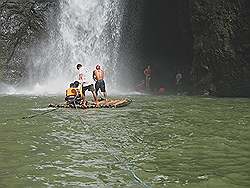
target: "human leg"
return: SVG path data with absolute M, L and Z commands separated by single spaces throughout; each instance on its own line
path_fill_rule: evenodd
M 97 98 L 93 84 L 92 84 L 88 86 L 88 91 L 91 91 L 93 96 L 93 98 L 96 104 L 98 104 L 98 102 Z
M 85 109 L 87 107 L 86 102 L 86 96 L 85 95 L 86 87 L 82 87 L 82 97 L 81 95 L 82 101 L 82 105 Z
M 105 83 L 103 79 L 100 85 L 100 89 L 103 94 L 104 97 L 107 102 L 107 95 L 105 85 Z
M 91 91 L 92 93 L 93 98 L 96 104 L 98 103 L 97 97 L 95 91 Z
M 97 82 L 96 80 L 95 87 L 95 92 L 97 97 L 98 95 L 98 91 L 100 87 L 99 86 L 98 80 Z
M 147 91 L 148 88 L 148 76 L 146 76 L 145 79 L 145 87 Z

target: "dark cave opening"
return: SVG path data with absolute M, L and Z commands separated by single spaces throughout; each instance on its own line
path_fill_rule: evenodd
M 187 0 L 174 0 L 176 1 L 168 0 L 145 0 L 142 19 L 142 36 L 141 40 L 142 44 L 140 50 L 141 55 L 144 59 L 141 63 L 141 67 L 150 64 L 152 68 L 152 88 L 158 88 L 159 86 L 163 86 L 170 90 L 174 90 L 175 84 L 175 76 L 177 71 L 181 71 L 183 75 L 185 86 L 187 87 L 190 82 L 190 73 L 192 61 L 192 37 L 189 8 L 189 4 Z

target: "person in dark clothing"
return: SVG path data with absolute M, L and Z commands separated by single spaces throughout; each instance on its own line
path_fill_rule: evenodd
M 182 91 L 183 83 L 183 76 L 181 72 L 179 70 L 176 75 L 176 83 L 177 95 L 181 95 Z

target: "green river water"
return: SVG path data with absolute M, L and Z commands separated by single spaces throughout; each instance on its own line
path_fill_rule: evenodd
M 9 187 L 13 188 L 26 187 L 131 187 L 206 188 L 250 188 L 250 99 L 211 98 L 166 96 L 129 96 L 134 101 L 129 106 L 115 109 L 92 109 L 88 110 L 60 109 L 33 118 L 21 119 L 23 117 L 46 112 L 48 104 L 62 102 L 63 96 L 52 97 L 6 96 L 1 95 L 0 100 L 0 188 Z

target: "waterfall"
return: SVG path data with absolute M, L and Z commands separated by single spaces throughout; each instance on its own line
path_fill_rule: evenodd
M 29 83 L 33 85 L 34 89 L 31 91 L 35 94 L 52 94 L 63 93 L 70 82 L 77 80 L 77 75 L 76 64 L 81 63 L 88 71 L 90 75 L 98 63 L 105 70 L 106 76 L 106 81 L 108 88 L 116 88 L 116 72 L 120 35 L 122 16 L 122 7 L 119 0 L 61 0 L 60 5 L 61 10 L 60 17 L 58 21 L 58 28 L 56 33 L 52 32 L 49 43 L 45 42 L 41 44 L 38 50 L 34 49 L 31 54 L 31 60 L 28 67 L 29 75 Z

